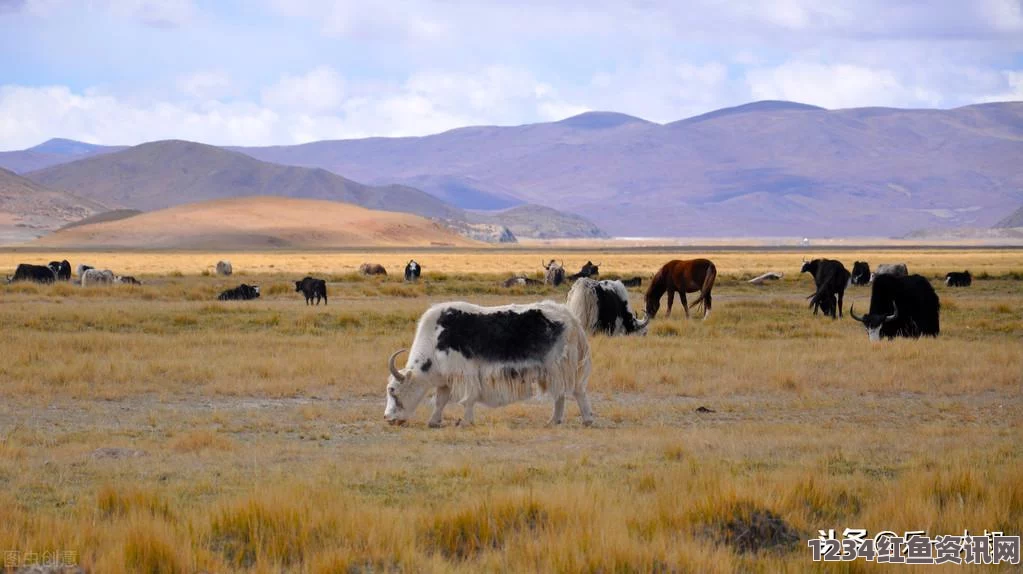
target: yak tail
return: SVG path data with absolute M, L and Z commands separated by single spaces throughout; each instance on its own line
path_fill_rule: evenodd
M 716 278 L 716 266 L 712 263 L 710 263 L 707 268 L 706 274 L 700 290 L 700 295 L 691 305 L 694 311 L 696 311 L 698 305 L 703 307 L 704 312 L 706 312 L 707 305 L 711 298 L 711 291 Z

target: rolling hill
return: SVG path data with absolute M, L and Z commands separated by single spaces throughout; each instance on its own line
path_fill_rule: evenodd
M 32 181 L 4 169 L 0 169 L 0 243 L 16 243 L 30 239 L 74 221 L 87 217 L 106 210 L 104 206 L 93 201 L 62 192 L 48 189 Z
M 368 182 L 414 182 L 427 192 L 446 197 L 463 206 L 500 200 L 544 205 L 583 216 L 613 235 L 661 236 L 872 235 L 899 236 L 914 228 L 990 226 L 1023 199 L 1023 171 L 1017 167 L 1023 154 L 1023 102 L 983 104 L 948 110 L 872 108 L 829 110 L 794 102 L 754 102 L 663 125 L 620 114 L 593 112 L 557 122 L 509 127 L 468 127 L 420 138 L 377 138 L 316 142 L 302 145 L 235 149 L 267 161 L 328 169 Z
M 478 246 L 482 244 L 457 235 L 439 224 L 411 214 L 376 211 L 349 204 L 330 201 L 263 196 L 222 199 L 192 203 L 145 213 L 121 219 L 66 228 L 36 240 L 33 245 L 43 247 L 113 249 L 138 248 L 161 249 L 224 249 L 245 250 L 406 246 Z
M 509 223 L 504 223 L 505 213 L 471 214 L 432 195 L 405 185 L 364 185 L 322 169 L 280 165 L 261 161 L 244 154 L 213 146 L 191 142 L 171 140 L 144 144 L 113 153 L 58 165 L 25 175 L 40 183 L 58 189 L 68 190 L 118 208 L 149 210 L 211 199 L 260 195 L 318 199 L 351 203 L 372 209 L 410 213 L 443 221 L 483 223 L 508 226 L 515 235 L 540 227 L 563 230 L 566 237 L 578 230 L 586 230 L 584 237 L 602 236 L 603 232 L 588 222 L 581 224 L 579 216 L 566 216 L 554 210 L 537 212 L 537 220 L 526 225 L 512 212 Z
M 104 146 L 60 138 L 55 138 L 33 147 L 17 151 L 0 152 L 0 167 L 16 173 L 24 173 L 92 156 L 115 152 L 126 148 L 123 146 Z

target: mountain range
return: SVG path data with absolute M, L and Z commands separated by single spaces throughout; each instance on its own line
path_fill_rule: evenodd
M 0 154 L 0 165 L 21 171 L 42 153 L 55 165 L 23 175 L 45 186 L 69 191 L 114 207 L 149 209 L 202 199 L 261 194 L 332 199 L 443 218 L 531 223 L 531 233 L 560 234 L 607 232 L 619 236 L 901 236 L 917 228 L 990 227 L 1023 204 L 1023 102 L 980 104 L 948 110 L 875 108 L 832 110 L 791 102 L 765 101 L 724 109 L 662 125 L 614 112 L 590 112 L 556 122 L 504 127 L 474 126 L 423 137 L 323 141 L 291 146 L 215 148 L 189 142 L 156 142 L 127 149 L 96 146 L 79 148 L 63 139 L 25 150 Z

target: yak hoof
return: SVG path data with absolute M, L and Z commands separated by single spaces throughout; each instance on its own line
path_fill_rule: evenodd
M 590 427 L 592 426 L 594 421 L 591 419 L 587 419 L 589 420 L 584 420 L 582 424 L 586 427 Z
M 443 424 L 439 421 L 429 421 L 428 423 L 428 427 L 431 428 L 441 428 Z

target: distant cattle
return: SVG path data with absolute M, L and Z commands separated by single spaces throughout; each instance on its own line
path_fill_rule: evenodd
M 939 320 L 940 304 L 938 296 L 926 278 L 916 275 L 902 277 L 888 274 L 882 274 L 875 277 L 872 289 L 870 308 L 869 313 L 861 317 L 855 315 L 852 305 L 849 310 L 852 318 L 864 324 L 870 341 L 877 341 L 881 338 L 933 336 L 938 336 L 940 332 Z
M 603 333 L 609 335 L 629 335 L 633 334 L 646 335 L 649 317 L 639 322 L 630 307 L 628 293 L 622 282 L 617 280 L 607 280 L 597 281 L 587 278 L 580 278 L 574 284 L 568 293 L 566 305 L 588 334 Z
M 502 282 L 502 287 L 509 288 L 515 286 L 535 286 L 544 284 L 541 281 L 527 277 L 523 275 L 511 277 Z
M 815 259 L 804 263 L 801 269 L 801 273 L 810 273 L 814 280 L 816 288 L 815 293 L 807 297 L 816 316 L 819 308 L 826 316 L 830 316 L 834 319 L 842 316 L 842 308 L 844 296 L 844 291 L 849 281 L 850 274 L 840 261 L 828 259 Z
M 856 261 L 853 266 L 850 279 L 851 285 L 862 286 L 869 284 L 871 279 L 871 272 L 868 263 L 863 261 Z
M 111 270 L 87 269 L 81 277 L 81 284 L 83 287 L 95 284 L 110 284 L 115 282 L 115 276 Z
M 295 282 L 296 288 L 296 292 L 303 292 L 307 306 L 311 305 L 314 299 L 317 306 L 322 298 L 325 305 L 327 304 L 326 280 L 320 279 L 307 276 L 300 281 Z
M 249 300 L 259 298 L 260 294 L 259 287 L 254 285 L 241 284 L 237 287 L 223 291 L 218 297 L 218 300 L 224 301 L 233 300 Z
M 878 275 L 908 276 L 908 269 L 906 263 L 897 263 L 895 264 L 884 264 L 878 265 L 874 273 L 872 273 L 870 281 L 873 282 Z
M 79 264 L 77 267 L 77 275 L 80 280 L 87 270 L 95 268 L 93 266 L 85 264 Z
M 217 262 L 216 267 L 216 274 L 218 275 L 229 276 L 233 274 L 233 267 L 230 261 L 222 260 Z
M 483 307 L 463 302 L 440 303 L 433 306 L 421 316 L 405 367 L 399 370 L 395 365 L 395 358 L 405 350 L 394 352 L 387 363 L 390 374 L 386 390 L 385 419 L 392 424 L 405 424 L 429 390 L 435 390 L 434 408 L 428 424 L 431 428 L 441 426 L 443 408 L 453 398 L 464 406 L 464 422 L 474 423 L 474 408 L 477 403 L 494 408 L 545 394 L 555 399 L 550 425 L 563 422 L 565 397 L 572 396 L 576 399 L 585 425 L 591 424 L 593 419 L 587 392 L 591 361 L 587 336 L 573 315 L 565 306 L 547 300 L 527 305 L 508 305 L 497 307 Z
M 562 263 L 558 263 L 552 258 L 548 263 L 544 264 L 545 274 L 544 283 L 556 287 L 563 283 L 565 279 L 565 271 Z
M 48 265 L 49 268 L 54 271 L 56 280 L 61 281 L 69 281 L 71 277 L 71 264 L 66 260 L 61 261 L 51 261 Z
M 115 282 L 123 284 L 136 285 L 140 285 L 143 283 L 132 276 L 115 276 Z
M 53 283 L 56 279 L 56 274 L 53 269 L 48 266 L 35 265 L 31 264 L 19 264 L 14 275 L 7 277 L 7 283 L 23 281 L 42 283 Z
M 421 266 L 414 260 L 410 260 L 407 264 L 404 271 L 404 278 L 406 282 L 414 282 L 419 280 L 421 273 Z
M 81 286 L 86 286 L 96 284 L 109 284 L 115 282 L 115 276 L 111 270 L 102 270 L 91 268 L 86 270 L 85 270 L 80 279 Z
M 637 276 L 638 277 L 634 277 L 627 279 L 622 279 L 621 282 L 625 287 L 640 287 L 642 284 L 642 278 Z
M 359 273 L 365 275 L 381 275 L 386 276 L 387 274 L 386 269 L 382 265 L 374 263 L 363 263 L 359 268 Z
M 599 264 L 593 264 L 591 261 L 587 261 L 578 272 L 568 277 L 571 280 L 576 280 L 580 278 L 591 278 L 599 275 Z
M 972 283 L 972 276 L 968 270 L 961 272 L 951 272 L 946 275 L 945 280 L 946 287 L 969 287 Z

